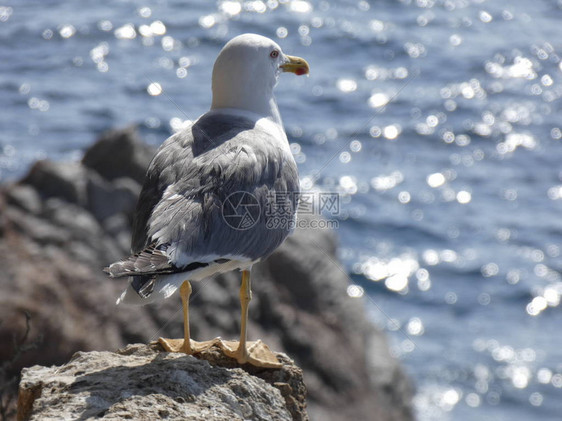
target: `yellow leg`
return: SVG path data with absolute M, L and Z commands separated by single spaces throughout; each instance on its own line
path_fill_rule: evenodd
M 239 295 L 241 306 L 241 328 L 239 344 L 237 352 L 237 361 L 241 364 L 248 362 L 247 337 L 247 330 L 248 310 L 249 304 L 252 298 L 251 286 L 250 271 L 244 270 L 242 273 L 242 281 Z
M 192 290 L 191 285 L 189 281 L 185 281 L 180 288 L 180 295 L 182 302 L 184 322 L 184 340 L 181 351 L 189 355 L 193 353 L 191 345 L 190 335 L 189 316 L 189 298 L 191 294 Z
M 198 342 L 190 339 L 189 316 L 189 299 L 191 292 L 191 286 L 189 281 L 185 281 L 180 288 L 180 296 L 182 300 L 184 323 L 184 339 L 171 339 L 159 338 L 158 342 L 167 352 L 182 352 L 188 354 L 198 354 L 214 346 L 218 346 L 222 350 L 225 355 L 235 359 L 241 364 L 249 363 L 255 366 L 273 368 L 280 368 L 281 364 L 274 353 L 270 350 L 268 346 L 260 340 L 248 342 L 247 337 L 248 308 L 252 297 L 250 277 L 250 271 L 246 270 L 242 272 L 242 282 L 239 295 L 241 306 L 241 324 L 240 337 L 239 341 L 227 341 L 217 338 L 208 341 Z
M 273 368 L 280 368 L 281 364 L 274 353 L 270 350 L 268 346 L 260 340 L 247 342 L 247 333 L 248 311 L 249 304 L 252 298 L 250 275 L 250 271 L 246 270 L 242 272 L 242 282 L 240 290 L 241 316 L 241 328 L 239 341 L 225 341 L 221 340 L 216 343 L 223 351 L 228 356 L 235 359 L 241 364 L 249 363 L 255 366 Z
M 184 339 L 173 339 L 159 338 L 158 342 L 167 352 L 182 352 L 189 355 L 201 352 L 209 348 L 215 344 L 218 340 L 214 340 L 202 342 L 193 341 L 190 337 L 189 314 L 189 300 L 192 290 L 191 285 L 189 281 L 184 281 L 180 288 L 180 296 L 182 301 L 184 324 Z

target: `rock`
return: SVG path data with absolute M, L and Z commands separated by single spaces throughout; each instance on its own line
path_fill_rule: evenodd
M 113 130 L 103 134 L 101 138 L 85 153 L 82 162 L 85 166 L 94 170 L 108 180 L 112 180 L 122 177 L 128 177 L 142 184 L 146 171 L 151 160 L 154 155 L 155 150 L 141 141 L 135 128 L 130 127 L 125 129 Z
M 88 209 L 98 221 L 102 221 L 117 214 L 132 214 L 136 206 L 136 204 L 141 188 L 140 184 L 129 178 L 118 178 L 111 182 L 104 179 L 96 173 L 90 175 L 87 185 Z
M 17 230 L 35 241 L 38 245 L 45 244 L 50 244 L 63 245 L 70 239 L 70 233 L 63 229 L 57 227 L 41 218 L 34 215 L 20 212 L 13 208 L 9 207 L 5 210 L 6 214 L 5 217 L 9 220 L 12 229 Z
M 54 162 L 43 160 L 34 164 L 26 177 L 22 180 L 22 184 L 31 186 L 45 198 L 55 197 L 63 199 L 71 203 L 79 204 L 83 206 L 86 202 L 85 188 L 87 179 L 85 175 L 87 169 L 77 163 Z
M 332 231 L 298 230 L 278 251 L 274 258 L 266 260 L 259 269 L 256 279 L 263 270 L 266 279 L 273 278 L 276 287 L 259 295 L 268 299 L 262 305 L 262 314 L 268 318 L 277 317 L 272 333 L 282 339 L 282 349 L 290 355 L 298 355 L 298 362 L 305 368 L 305 382 L 309 386 L 312 405 L 319 401 L 330 410 L 319 419 L 364 419 L 365 414 L 371 414 L 372 419 L 408 419 L 409 411 L 405 406 L 403 400 L 410 386 L 398 362 L 389 355 L 387 342 L 383 334 L 372 326 L 366 319 L 362 300 L 351 299 L 347 294 L 348 276 L 337 260 L 335 253 L 335 237 Z M 372 342 L 380 345 L 377 353 L 373 352 Z M 384 370 L 371 370 L 379 364 L 383 364 Z M 266 320 L 257 320 L 259 325 L 265 324 Z
M 40 196 L 34 188 L 28 185 L 15 185 L 9 191 L 6 197 L 9 203 L 16 206 L 29 213 L 33 214 L 37 214 L 41 212 L 42 208 L 42 204 Z
M 30 351 L 21 357 L 19 366 L 62 364 L 76 351 L 116 349 L 135 342 L 149 342 L 160 337 L 181 337 L 183 331 L 180 300 L 176 296 L 160 303 L 143 307 L 115 307 L 115 300 L 127 283 L 126 279 L 111 280 L 101 270 L 104 266 L 128 254 L 133 195 L 139 185 L 134 174 L 105 177 L 103 167 L 94 165 L 95 169 L 82 167 L 74 172 L 80 177 L 72 181 L 85 199 L 76 201 L 73 195 L 51 195 L 57 185 L 47 187 L 28 175 L 21 183 L 0 188 L 0 287 L 0 343 L 9 343 L 21 330 L 22 310 L 32 315 L 32 334 L 43 333 L 46 340 L 40 350 Z M 253 300 L 250 305 L 249 340 L 261 338 L 273 349 L 288 354 L 304 371 L 304 379 L 309 392 L 308 411 L 312 420 L 370 419 L 400 421 L 412 419 L 410 404 L 412 393 L 410 384 L 398 362 L 390 356 L 384 334 L 367 321 L 362 299 L 350 298 L 346 292 L 349 282 L 347 275 L 340 267 L 335 254 L 337 245 L 334 233 L 326 230 L 297 229 L 294 235 L 266 260 L 254 266 L 252 273 Z M 191 300 L 191 328 L 194 339 L 205 340 L 216 337 L 237 338 L 240 326 L 239 273 L 230 273 L 193 284 Z M 121 153 L 120 132 L 114 132 L 115 139 L 105 134 L 102 148 L 96 143 L 86 154 L 102 160 L 101 149 L 110 158 Z M 63 164 L 52 165 L 42 164 L 44 170 L 54 171 L 45 178 L 56 180 Z M 10 349 L 0 346 L 0 360 L 10 358 Z M 94 195 L 88 188 L 89 183 L 99 190 Z M 126 140 L 136 149 L 136 141 Z M 144 154 L 133 150 L 132 155 Z
M 211 420 L 308 420 L 305 405 L 305 389 L 301 371 L 286 355 L 278 354 L 283 365 L 279 370 L 263 369 L 252 375 L 237 365 L 226 368 L 220 365 L 226 362 L 211 351 L 207 357 L 213 360 L 213 365 L 205 360 L 186 355 L 161 352 L 156 346 L 132 345 L 119 352 L 77 352 L 69 362 L 59 367 L 35 366 L 23 369 L 18 402 L 18 421 L 53 420 L 58 421 L 95 418 L 109 420 L 140 419 L 153 420 L 159 419 L 204 421 Z

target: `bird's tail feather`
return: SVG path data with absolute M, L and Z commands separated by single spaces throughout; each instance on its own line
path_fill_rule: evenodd
M 154 244 L 136 254 L 132 255 L 126 259 L 114 263 L 103 269 L 109 276 L 113 278 L 138 275 L 151 275 L 177 272 L 178 268 L 171 264 L 170 260 L 165 251 L 156 248 Z

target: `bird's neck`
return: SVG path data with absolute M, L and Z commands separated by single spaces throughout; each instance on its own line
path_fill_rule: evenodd
M 276 123 L 281 125 L 282 123 L 280 115 L 275 98 L 272 91 L 269 92 L 265 95 L 256 95 L 256 91 L 241 89 L 231 89 L 227 90 L 213 89 L 213 97 L 211 110 L 216 111 L 222 109 L 236 109 L 248 111 L 271 119 Z

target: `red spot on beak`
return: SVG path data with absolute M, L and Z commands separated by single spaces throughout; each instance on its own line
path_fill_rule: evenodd
M 302 75 L 307 74 L 307 69 L 303 67 L 299 68 L 298 67 L 295 71 L 295 74 L 299 76 Z

